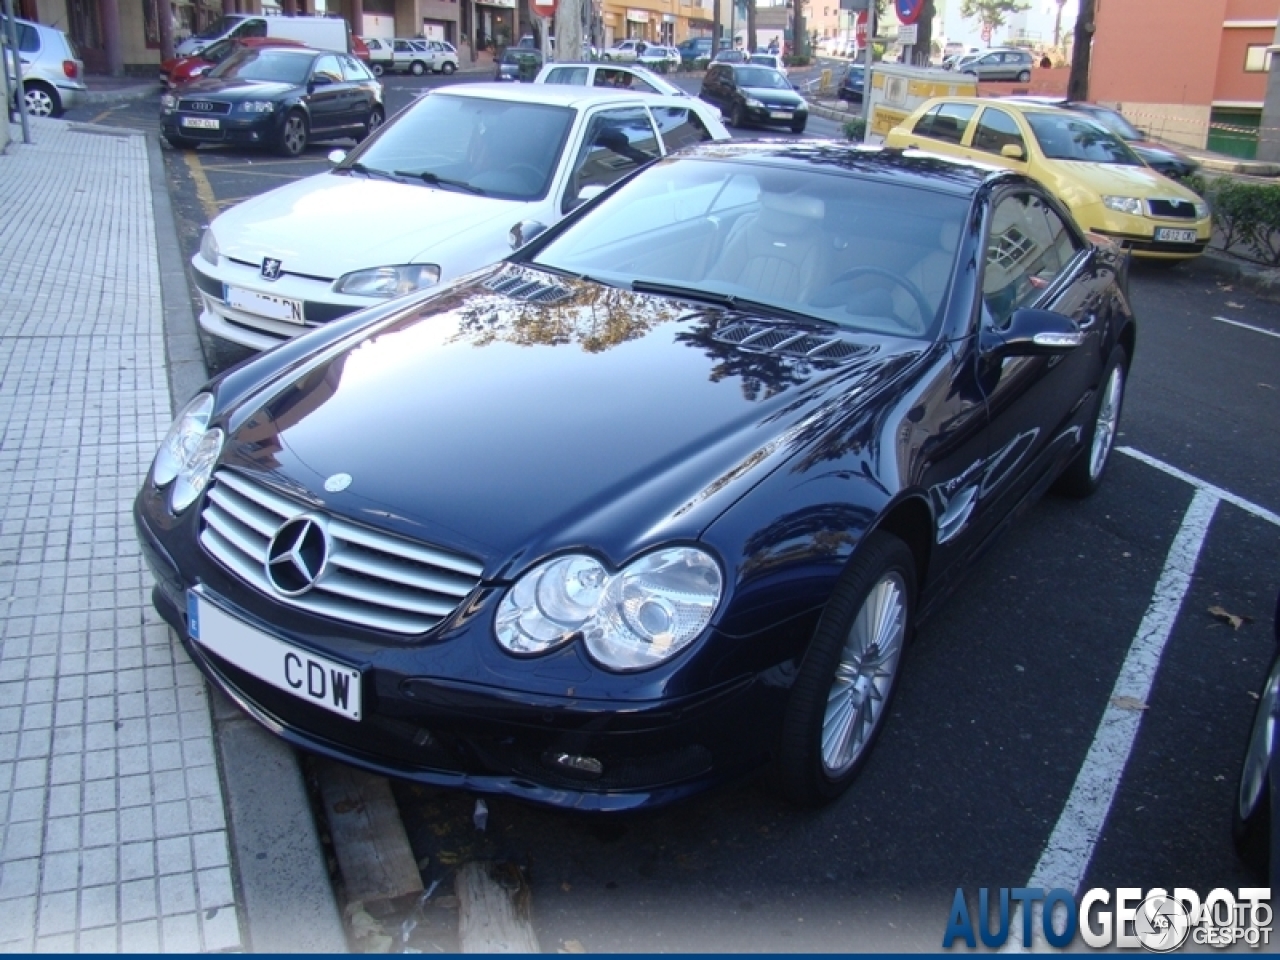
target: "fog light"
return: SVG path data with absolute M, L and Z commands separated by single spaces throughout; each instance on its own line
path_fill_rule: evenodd
M 545 759 L 552 765 L 581 776 L 592 778 L 597 778 L 603 774 L 603 763 L 595 758 L 587 756 L 573 755 L 565 753 L 553 753 L 547 755 Z

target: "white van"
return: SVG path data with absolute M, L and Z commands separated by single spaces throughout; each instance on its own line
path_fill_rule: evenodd
M 346 20 L 335 17 L 298 16 L 256 16 L 241 14 L 225 15 L 202 33 L 191 36 L 178 45 L 175 52 L 179 57 L 193 55 L 213 43 L 226 38 L 269 37 L 292 40 L 313 48 L 351 53 L 350 31 Z

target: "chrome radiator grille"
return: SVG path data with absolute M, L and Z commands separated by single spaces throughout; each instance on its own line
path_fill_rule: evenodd
M 407 635 L 423 634 L 450 614 L 479 583 L 482 566 L 467 558 L 363 527 L 310 508 L 229 469 L 216 473 L 202 516 L 200 540 L 205 550 L 232 573 L 273 599 L 319 615 L 373 629 Z M 299 517 L 312 519 L 325 545 L 312 580 L 300 590 L 282 591 L 267 570 L 272 543 L 285 525 Z

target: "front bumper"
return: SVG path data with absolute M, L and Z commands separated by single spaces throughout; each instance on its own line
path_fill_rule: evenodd
M 438 676 L 449 643 L 486 642 L 487 617 L 476 617 L 453 638 L 382 648 L 358 637 L 360 629 L 334 634 L 334 623 L 293 621 L 289 630 L 279 614 L 269 623 L 260 615 L 272 602 L 236 580 L 191 544 L 199 524 L 195 515 L 173 519 L 148 481 L 135 502 L 135 524 L 144 556 L 156 579 L 153 602 L 203 673 L 263 726 L 295 746 L 382 774 L 432 785 L 514 797 L 545 805 L 587 812 L 617 812 L 664 806 L 751 770 L 767 758 L 768 731 L 777 729 L 785 690 L 750 675 L 689 696 L 634 700 L 574 697 L 574 687 L 559 695 L 525 692 L 470 680 Z M 225 660 L 190 638 L 185 594 L 197 581 L 210 601 L 256 629 L 361 670 L 362 719 L 349 720 L 277 688 Z M 596 776 L 565 766 L 564 756 L 595 758 L 603 768 Z
M 162 131 L 166 137 L 178 137 L 202 143 L 221 143 L 265 146 L 274 145 L 279 138 L 285 114 L 277 109 L 271 113 L 240 114 L 233 109 L 230 113 L 217 115 L 219 127 L 214 130 L 182 126 L 182 119 L 188 116 L 196 119 L 196 115 L 177 112 L 163 114 L 161 118 Z
M 790 107 L 772 107 L 767 105 L 763 107 L 744 107 L 746 118 L 749 122 L 760 125 L 780 125 L 789 126 L 799 121 L 806 120 L 808 115 L 807 108 L 798 110 Z M 787 116 L 775 116 L 784 112 Z
M 1207 217 L 1198 220 L 1157 218 L 1124 214 L 1107 210 L 1100 203 L 1075 213 L 1077 220 L 1084 229 L 1110 238 L 1137 257 L 1149 259 L 1189 259 L 1201 255 L 1211 239 L 1211 218 Z M 1195 231 L 1195 240 L 1156 240 L 1157 232 L 1163 229 Z

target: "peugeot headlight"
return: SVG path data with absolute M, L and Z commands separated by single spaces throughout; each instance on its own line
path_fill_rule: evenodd
M 225 435 L 221 428 L 208 429 L 214 406 L 212 394 L 202 393 L 192 400 L 177 417 L 158 451 L 152 469 L 152 483 L 161 488 L 173 483 L 170 495 L 170 507 L 175 514 L 183 511 L 199 497 L 208 483 L 222 447 Z
M 211 228 L 207 227 L 202 234 L 200 246 L 200 256 L 213 266 L 218 266 L 219 249 L 216 239 Z
M 353 272 L 340 277 L 334 288 L 336 292 L 356 296 L 381 297 L 394 297 L 429 287 L 438 282 L 440 275 L 440 266 L 432 264 L 411 264 L 399 266 L 387 266 Z
M 253 113 L 272 113 L 275 108 L 274 102 L 268 101 L 257 101 L 251 100 L 239 103 L 239 108 L 242 112 Z
M 719 566 L 705 551 L 691 547 L 673 547 L 645 555 L 616 573 L 609 572 L 596 558 L 579 554 L 557 557 L 530 570 L 502 597 L 494 626 L 499 644 L 512 654 L 541 654 L 581 636 L 591 658 L 607 669 L 620 672 L 646 669 L 668 660 L 693 642 L 707 625 L 722 595 L 722 577 Z
M 755 109 L 764 109 L 764 103 L 754 98 L 746 98 L 745 104 L 747 107 Z
M 178 100 L 175 96 L 169 93 L 165 93 L 161 98 L 161 106 L 163 111 L 170 112 L 176 109 Z
M 1140 198 L 1119 196 L 1102 196 L 1102 202 L 1107 208 L 1115 211 L 1137 216 L 1143 215 L 1143 207 Z

